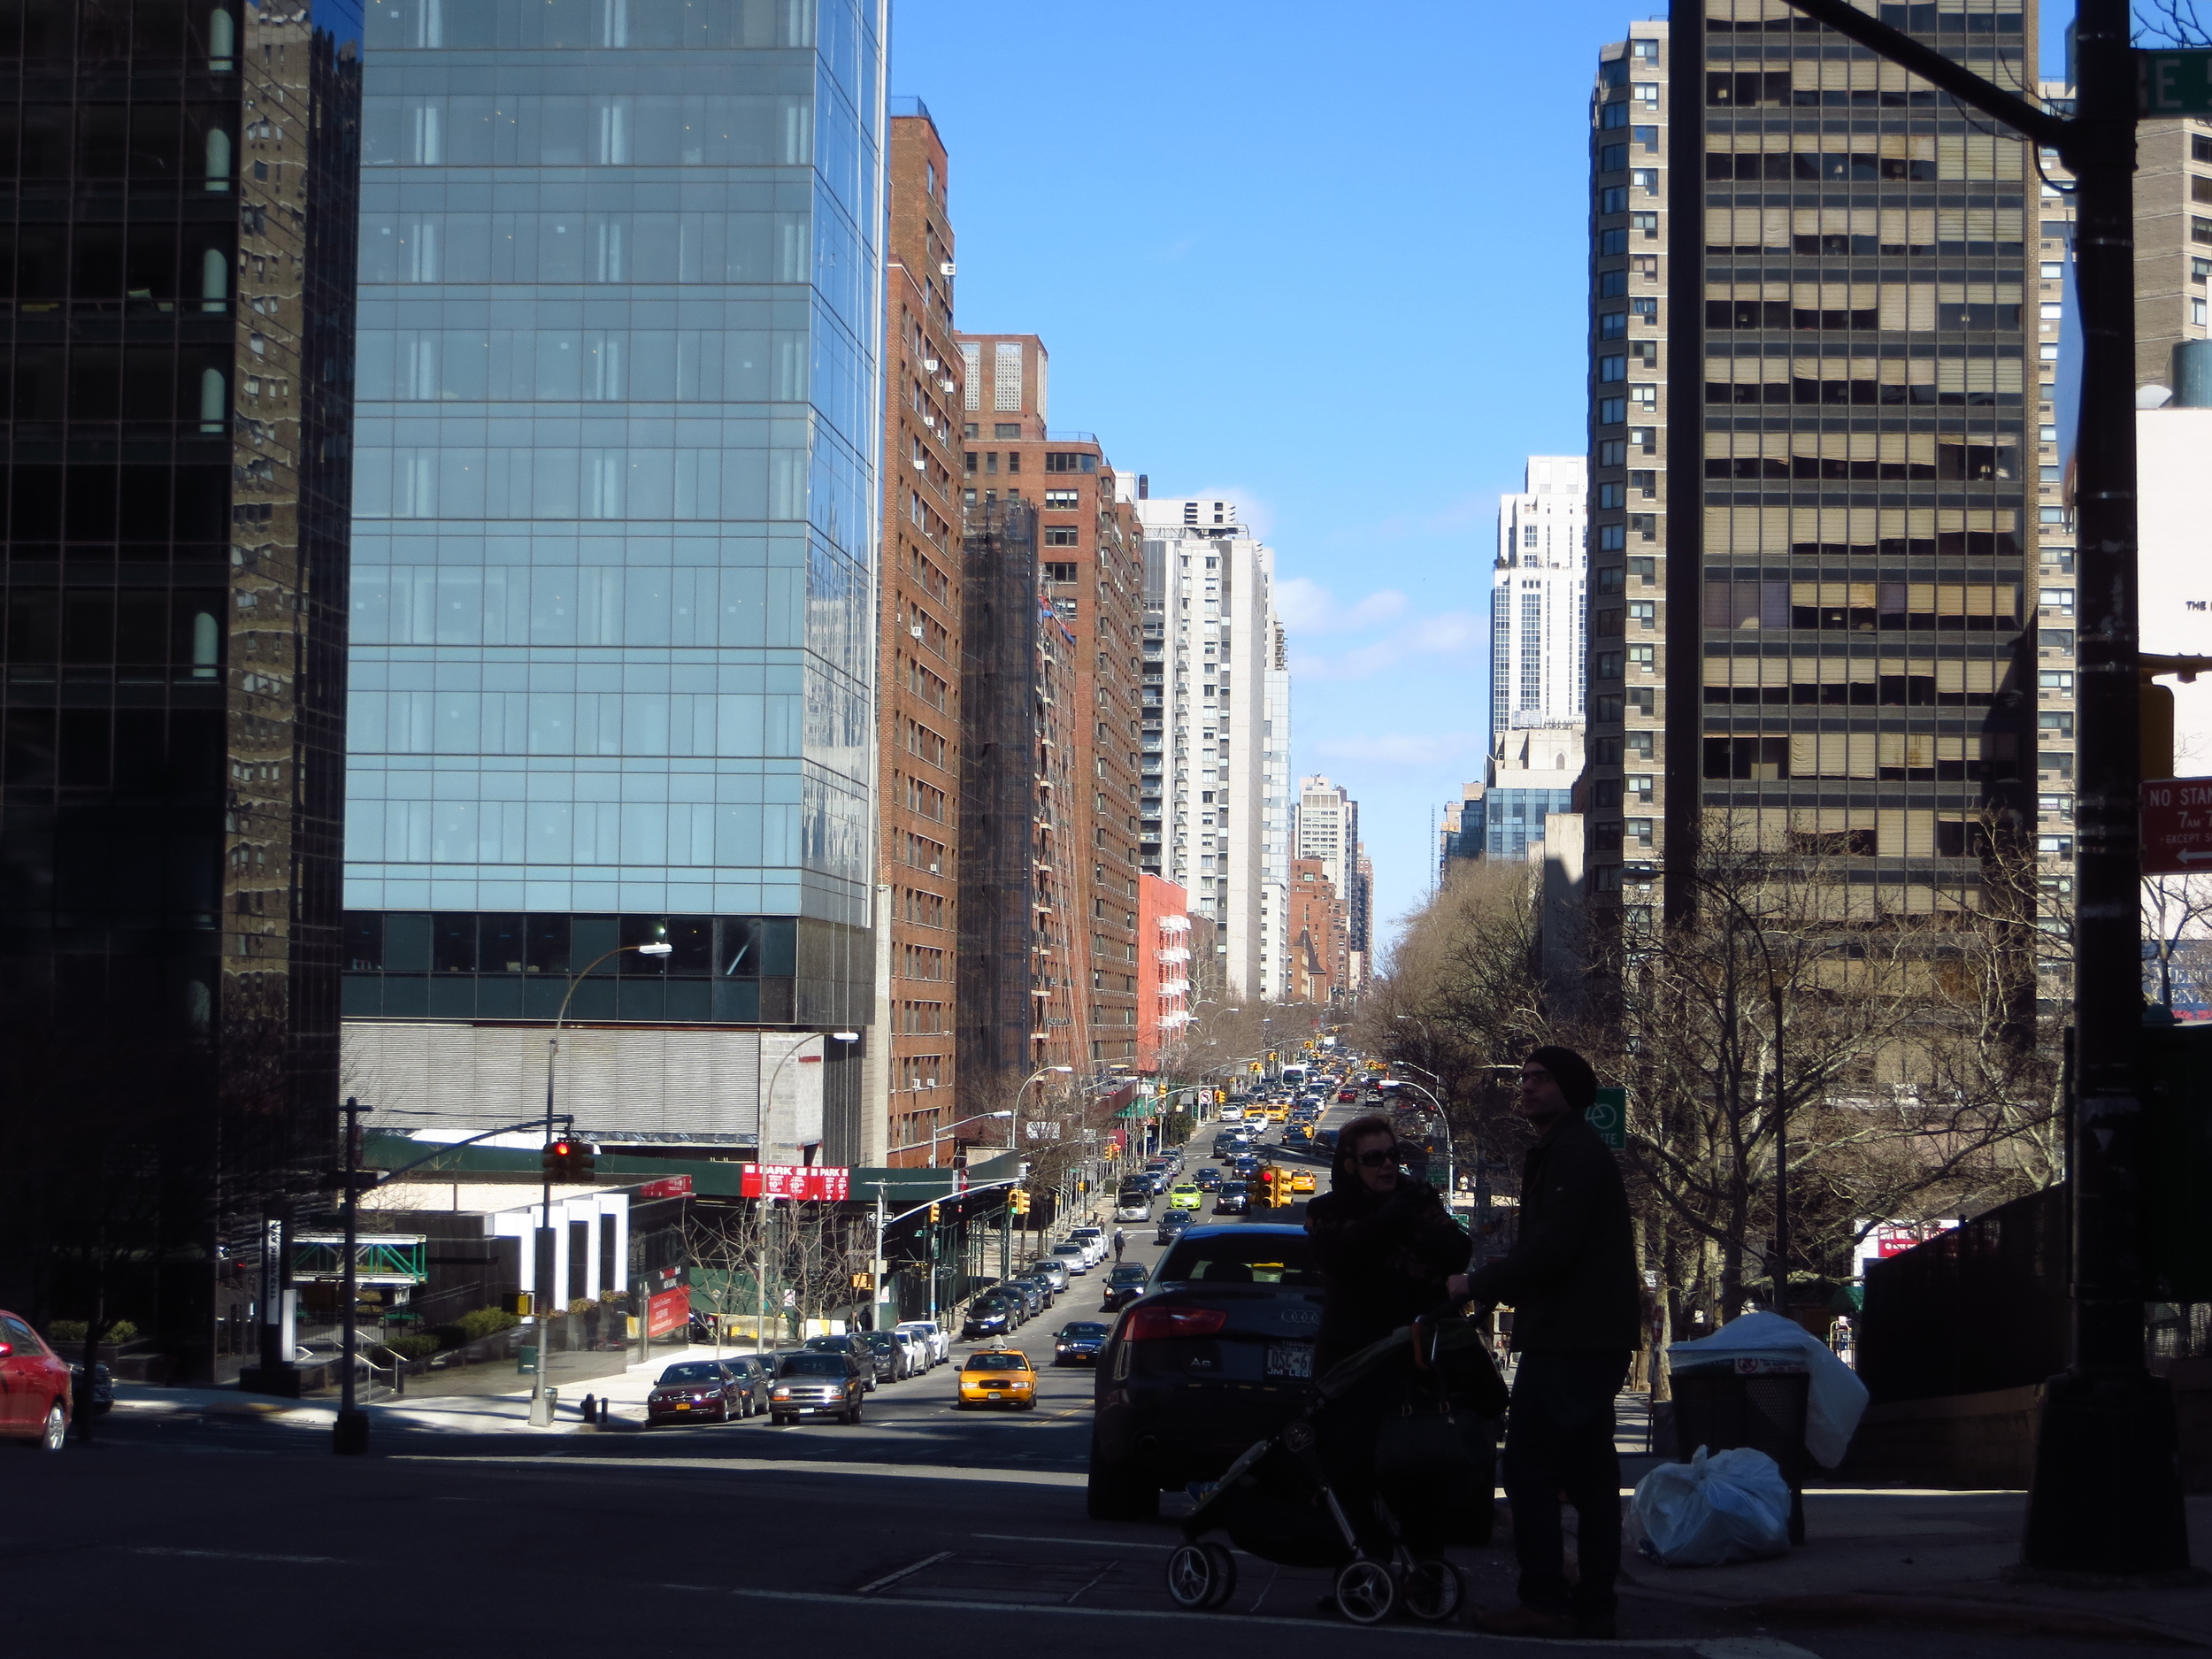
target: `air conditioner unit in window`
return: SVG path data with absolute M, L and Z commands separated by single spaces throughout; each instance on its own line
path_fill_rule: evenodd
M 926 371 L 933 374 L 940 369 L 940 361 L 933 357 L 928 357 L 924 359 L 924 365 Z
M 910 626 L 910 634 L 917 639 L 924 638 L 924 626 L 918 623 Z
M 941 262 L 941 274 L 946 277 L 952 277 L 956 273 L 955 262 Z

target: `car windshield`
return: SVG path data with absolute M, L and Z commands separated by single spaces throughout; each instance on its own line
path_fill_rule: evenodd
M 1070 1324 L 1060 1333 L 1064 1339 L 1102 1338 L 1106 1334 L 1107 1327 L 1102 1324 L 1088 1322 Z
M 1180 1240 L 1161 1263 L 1157 1275 L 1161 1280 L 1209 1283 L 1240 1283 L 1318 1287 L 1322 1282 L 1309 1239 L 1302 1233 L 1256 1233 L 1233 1230 Z
M 1053 1255 L 1057 1256 L 1082 1255 L 1082 1246 L 1071 1243 L 1063 1243 L 1054 1247 Z
M 972 1356 L 965 1363 L 963 1369 L 970 1371 L 1019 1371 L 1028 1369 L 1021 1356 L 1005 1353 L 983 1353 Z
M 1244 1195 L 1248 1190 L 1245 1183 L 1239 1181 L 1225 1184 L 1220 1190 L 1220 1195 L 1225 1197 Z
M 1109 1284 L 1126 1284 L 1141 1282 L 1147 1277 L 1147 1271 L 1144 1267 L 1130 1264 L 1115 1267 L 1109 1276 Z
M 872 1333 L 863 1336 L 860 1340 L 872 1348 L 879 1349 L 886 1344 L 895 1345 L 896 1339 L 887 1333 Z
M 659 1379 L 660 1384 L 710 1383 L 719 1380 L 719 1370 L 715 1364 L 705 1363 L 687 1363 L 671 1365 L 664 1370 Z
M 850 1345 L 852 1339 L 845 1336 L 822 1336 L 808 1339 L 805 1346 L 808 1349 L 818 1351 L 842 1351 Z
M 780 1362 L 777 1375 L 781 1378 L 803 1377 L 841 1377 L 846 1374 L 846 1361 L 837 1355 L 817 1351 L 786 1355 Z

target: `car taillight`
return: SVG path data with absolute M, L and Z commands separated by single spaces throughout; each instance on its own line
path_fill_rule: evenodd
M 1126 1340 L 1136 1341 L 1210 1335 L 1222 1329 L 1228 1321 L 1225 1310 L 1169 1305 L 1155 1305 L 1136 1310 L 1130 1317 L 1125 1336 Z

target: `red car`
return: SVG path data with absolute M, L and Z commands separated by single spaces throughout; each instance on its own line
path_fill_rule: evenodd
M 0 1309 L 0 1435 L 40 1440 L 44 1449 L 57 1452 L 65 1447 L 70 1421 L 72 1381 L 68 1364 L 53 1353 L 26 1320 Z
M 1359 1094 L 1356 1087 L 1347 1087 L 1339 1089 L 1336 1098 L 1339 1103 L 1350 1103 L 1356 1102 Z

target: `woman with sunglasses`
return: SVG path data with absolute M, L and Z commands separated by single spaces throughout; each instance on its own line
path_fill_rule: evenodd
M 1435 1308 L 1455 1290 L 1464 1291 L 1463 1275 L 1471 1256 L 1471 1238 L 1450 1217 L 1438 1192 L 1402 1166 L 1419 1153 L 1401 1147 L 1386 1118 L 1368 1115 L 1348 1125 L 1338 1137 L 1329 1192 L 1308 1202 L 1306 1225 L 1326 1288 L 1315 1356 L 1316 1374 Z

